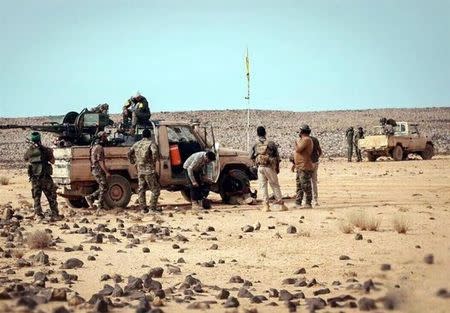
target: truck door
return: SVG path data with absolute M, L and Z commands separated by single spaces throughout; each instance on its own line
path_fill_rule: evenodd
M 409 145 L 409 150 L 412 151 L 422 150 L 424 149 L 426 144 L 426 140 L 425 138 L 420 136 L 419 133 L 417 125 L 409 125 L 410 140 Z

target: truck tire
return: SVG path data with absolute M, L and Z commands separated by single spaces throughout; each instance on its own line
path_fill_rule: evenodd
M 180 191 L 183 198 L 185 200 L 188 202 L 191 202 L 190 191 L 190 190 L 186 188 L 187 189 L 184 189 Z
M 69 207 L 74 208 L 88 208 L 89 206 L 84 197 L 81 197 L 77 198 L 66 198 L 66 202 Z
M 132 193 L 131 187 L 130 183 L 128 179 L 122 176 L 117 174 L 113 174 L 107 181 L 108 185 L 108 189 L 105 195 L 105 205 L 110 208 L 120 207 L 124 208 L 129 204 Z
M 220 181 L 219 190 L 220 195 L 224 203 L 229 203 L 230 197 L 235 194 L 245 194 L 250 193 L 250 181 L 248 175 L 243 171 L 239 169 L 233 169 L 224 174 Z
M 375 162 L 377 158 L 377 156 L 370 152 L 367 152 L 367 158 L 369 162 Z
M 403 149 L 400 145 L 396 145 L 398 146 L 395 146 L 392 152 L 392 156 L 395 161 L 401 161 L 403 158 L 403 153 L 404 155 Z
M 427 143 L 425 147 L 425 150 L 420 153 L 422 159 L 427 160 L 431 159 L 434 155 L 434 147 L 431 143 Z

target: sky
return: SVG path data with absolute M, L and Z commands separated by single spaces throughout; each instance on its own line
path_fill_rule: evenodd
M 119 113 L 125 100 L 139 91 L 150 101 L 152 111 L 173 111 L 219 109 L 245 109 L 247 89 L 244 61 L 245 50 L 248 46 L 251 66 L 250 108 L 303 111 L 406 107 L 450 106 L 450 1 L 384 0 L 276 0 L 230 0 L 224 1 L 202 0 L 158 0 L 136 1 L 114 0 L 38 0 L 0 0 L 0 117 L 7 117 L 63 114 L 68 111 L 76 111 L 102 103 L 109 103 L 111 113 Z

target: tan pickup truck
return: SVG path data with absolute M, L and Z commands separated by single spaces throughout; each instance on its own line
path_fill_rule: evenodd
M 183 163 L 193 153 L 207 149 L 214 151 L 217 156 L 217 160 L 209 165 L 206 173 L 212 184 L 210 190 L 220 194 L 225 203 L 234 195 L 241 195 L 247 198 L 250 194 L 250 180 L 257 179 L 251 170 L 252 163 L 247 152 L 220 147 L 215 141 L 212 127 L 202 127 L 198 124 L 192 123 L 169 121 L 152 121 L 149 127 L 159 150 L 159 160 L 157 167 L 162 188 L 171 191 L 180 191 L 185 199 L 189 200 L 189 193 L 187 187 L 188 182 L 183 171 Z M 97 186 L 96 182 L 90 172 L 90 146 L 73 146 L 65 148 L 55 148 L 54 153 L 56 161 L 54 166 L 53 179 L 60 189 L 59 194 L 66 198 L 69 206 L 79 208 L 88 206 L 83 197 L 92 192 Z M 105 200 L 108 207 L 127 207 L 132 194 L 137 192 L 138 185 L 135 165 L 130 164 L 127 158 L 127 154 L 131 145 L 141 138 L 142 129 L 138 129 L 135 136 L 120 133 L 112 129 L 109 138 L 111 146 L 105 147 L 106 165 L 112 175 L 108 181 L 108 189 Z
M 374 162 L 378 157 L 383 156 L 391 157 L 395 160 L 398 161 L 407 159 L 409 153 L 415 153 L 421 156 L 424 160 L 431 159 L 434 154 L 434 146 L 430 137 L 427 136 L 420 133 L 417 124 L 405 122 L 398 122 L 394 129 L 394 135 L 385 135 L 382 127 L 378 126 L 374 127 L 374 135 L 367 136 L 363 139 L 358 140 L 358 144 L 361 150 L 367 157 L 369 162 Z

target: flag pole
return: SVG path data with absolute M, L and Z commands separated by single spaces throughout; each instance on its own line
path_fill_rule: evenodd
M 246 67 L 247 87 L 247 95 L 245 98 L 247 101 L 247 151 L 251 150 L 250 149 L 250 135 L 249 131 L 250 127 L 250 65 L 248 51 L 248 46 L 247 48 L 245 62 Z

